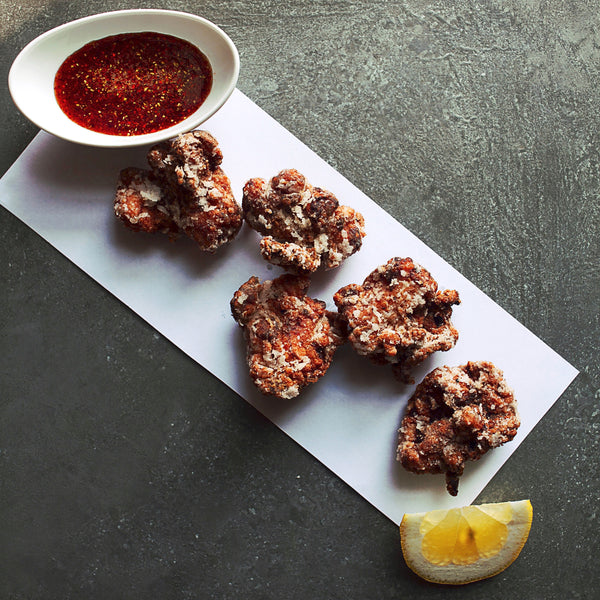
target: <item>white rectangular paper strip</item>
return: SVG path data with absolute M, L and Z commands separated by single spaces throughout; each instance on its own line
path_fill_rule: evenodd
M 126 166 L 145 166 L 146 149 L 111 150 L 76 146 L 41 132 L 0 181 L 0 202 L 30 227 L 200 364 L 253 405 L 397 524 L 405 513 L 470 504 L 575 377 L 576 370 L 257 106 L 237 90 L 223 108 L 202 126 L 217 138 L 224 155 L 223 167 L 240 202 L 243 185 L 250 177 L 270 178 L 283 168 L 295 167 L 314 185 L 332 191 L 341 202 L 361 211 L 365 218 L 367 234 L 362 249 L 337 270 L 316 274 L 308 294 L 323 300 L 334 310 L 332 294 L 347 283 L 360 283 L 375 268 L 395 256 L 409 256 L 429 270 L 442 289 L 458 289 L 462 302 L 454 311 L 453 321 L 461 335 L 453 350 L 433 356 L 414 375 L 418 382 L 427 371 L 443 364 L 458 365 L 471 360 L 490 360 L 502 369 L 518 400 L 522 424 L 514 441 L 492 451 L 476 463 L 468 463 L 456 499 L 446 494 L 443 476 L 418 476 L 404 472 L 395 459 L 396 433 L 405 405 L 415 386 L 401 386 L 386 367 L 373 366 L 346 346 L 338 351 L 327 375 L 290 402 L 261 396 L 248 378 L 241 332 L 230 315 L 229 302 L 235 290 L 253 274 L 266 280 L 282 273 L 259 258 L 258 235 L 246 226 L 232 244 L 213 255 L 205 255 L 187 238 L 171 244 L 165 236 L 131 233 L 114 217 L 112 204 L 118 172 Z

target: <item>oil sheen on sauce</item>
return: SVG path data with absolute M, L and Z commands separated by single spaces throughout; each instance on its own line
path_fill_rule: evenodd
M 90 42 L 69 56 L 58 69 L 54 83 L 55 96 L 62 111 L 73 121 L 83 127 L 100 133 L 124 136 L 147 134 L 167 128 L 182 121 L 198 109 L 209 94 L 212 84 L 212 69 L 207 57 L 194 45 L 177 37 L 154 32 L 139 32 L 114 35 Z

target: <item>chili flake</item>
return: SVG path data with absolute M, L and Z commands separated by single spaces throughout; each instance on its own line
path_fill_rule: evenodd
M 182 121 L 198 109 L 209 94 L 212 84 L 212 69 L 208 58 L 194 45 L 180 38 L 155 32 L 141 32 L 114 35 L 90 42 L 68 57 L 57 71 L 54 83 L 55 96 L 60 107 L 71 120 L 88 129 L 101 133 L 126 136 L 150 133 L 167 128 Z

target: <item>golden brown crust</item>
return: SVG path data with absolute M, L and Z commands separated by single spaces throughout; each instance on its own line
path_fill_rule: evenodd
M 283 398 L 292 398 L 298 395 L 303 387 L 316 381 L 325 374 L 330 365 L 334 352 L 343 341 L 336 322 L 337 315 L 326 310 L 325 302 L 310 298 L 306 294 L 310 281 L 306 276 L 286 274 L 274 279 L 261 283 L 257 277 L 252 277 L 236 291 L 231 301 L 232 316 L 243 329 L 247 344 L 247 359 L 252 380 L 263 393 Z
M 128 173 L 132 169 L 125 169 L 121 174 L 115 200 L 115 214 L 129 227 L 137 231 L 165 231 L 171 234 L 181 232 L 196 241 L 202 250 L 212 252 L 235 237 L 239 231 L 243 222 L 241 208 L 234 199 L 229 179 L 220 167 L 222 155 L 215 138 L 206 131 L 195 131 L 178 136 L 174 139 L 153 146 L 147 155 L 151 171 L 138 170 L 133 185 Z M 138 180 L 143 180 L 143 186 L 134 184 Z
M 451 323 L 452 305 L 460 303 L 458 293 L 454 290 L 438 291 L 437 284 L 428 271 L 408 258 L 393 258 L 369 274 L 362 285 L 350 284 L 340 289 L 334 296 L 334 301 L 347 327 L 349 340 L 355 350 L 360 354 L 368 357 L 377 364 L 392 364 L 396 373 L 402 381 L 411 382 L 410 370 L 434 352 L 448 350 L 454 346 L 458 338 L 458 332 Z
M 284 169 L 268 182 L 259 178 L 249 180 L 244 187 L 242 206 L 246 223 L 265 237 L 261 245 L 261 254 L 268 261 L 296 273 L 307 274 L 314 272 L 322 265 L 328 268 L 334 268 L 360 249 L 364 235 L 364 220 L 361 214 L 347 206 L 341 206 L 333 193 L 311 186 L 304 176 L 295 169 Z
M 430 372 L 417 387 L 407 406 L 399 432 L 397 459 L 406 469 L 415 473 L 445 473 L 448 493 L 455 496 L 458 491 L 458 481 L 464 470 L 464 463 L 468 460 L 477 460 L 492 448 L 499 446 L 513 439 L 520 424 L 516 403 L 512 390 L 508 386 L 501 371 L 489 362 L 479 361 L 456 367 L 440 367 Z

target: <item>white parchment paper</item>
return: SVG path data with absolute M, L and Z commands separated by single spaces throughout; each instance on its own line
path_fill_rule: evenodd
M 397 524 L 405 513 L 470 504 L 576 376 L 576 370 L 268 115 L 237 90 L 223 108 L 202 127 L 217 137 L 224 155 L 223 167 L 240 202 L 243 184 L 251 177 L 270 178 L 283 168 L 295 167 L 313 184 L 332 191 L 341 202 L 361 211 L 365 218 L 367 234 L 362 249 L 336 270 L 317 274 L 308 294 L 325 301 L 334 310 L 332 294 L 345 284 L 361 282 L 376 267 L 395 256 L 410 256 L 429 270 L 442 289 L 458 289 L 462 303 L 454 309 L 453 321 L 461 334 L 455 349 L 431 357 L 414 375 L 417 382 L 435 366 L 463 364 L 469 360 L 490 360 L 503 370 L 517 397 L 522 424 L 514 441 L 492 451 L 476 463 L 468 463 L 456 499 L 446 494 L 443 476 L 418 476 L 404 471 L 395 460 L 396 432 L 413 386 L 399 385 L 389 368 L 374 366 L 346 346 L 339 350 L 327 375 L 290 402 L 263 397 L 248 379 L 241 333 L 230 314 L 229 303 L 234 291 L 253 274 L 263 279 L 277 277 L 282 271 L 263 262 L 258 251 L 258 235 L 245 226 L 234 242 L 214 255 L 205 255 L 187 238 L 172 243 L 165 237 L 130 232 L 114 217 L 112 205 L 118 171 L 126 166 L 145 166 L 146 149 L 111 150 L 77 146 L 41 132 L 0 181 L 0 203 L 204 367 L 248 401 Z

